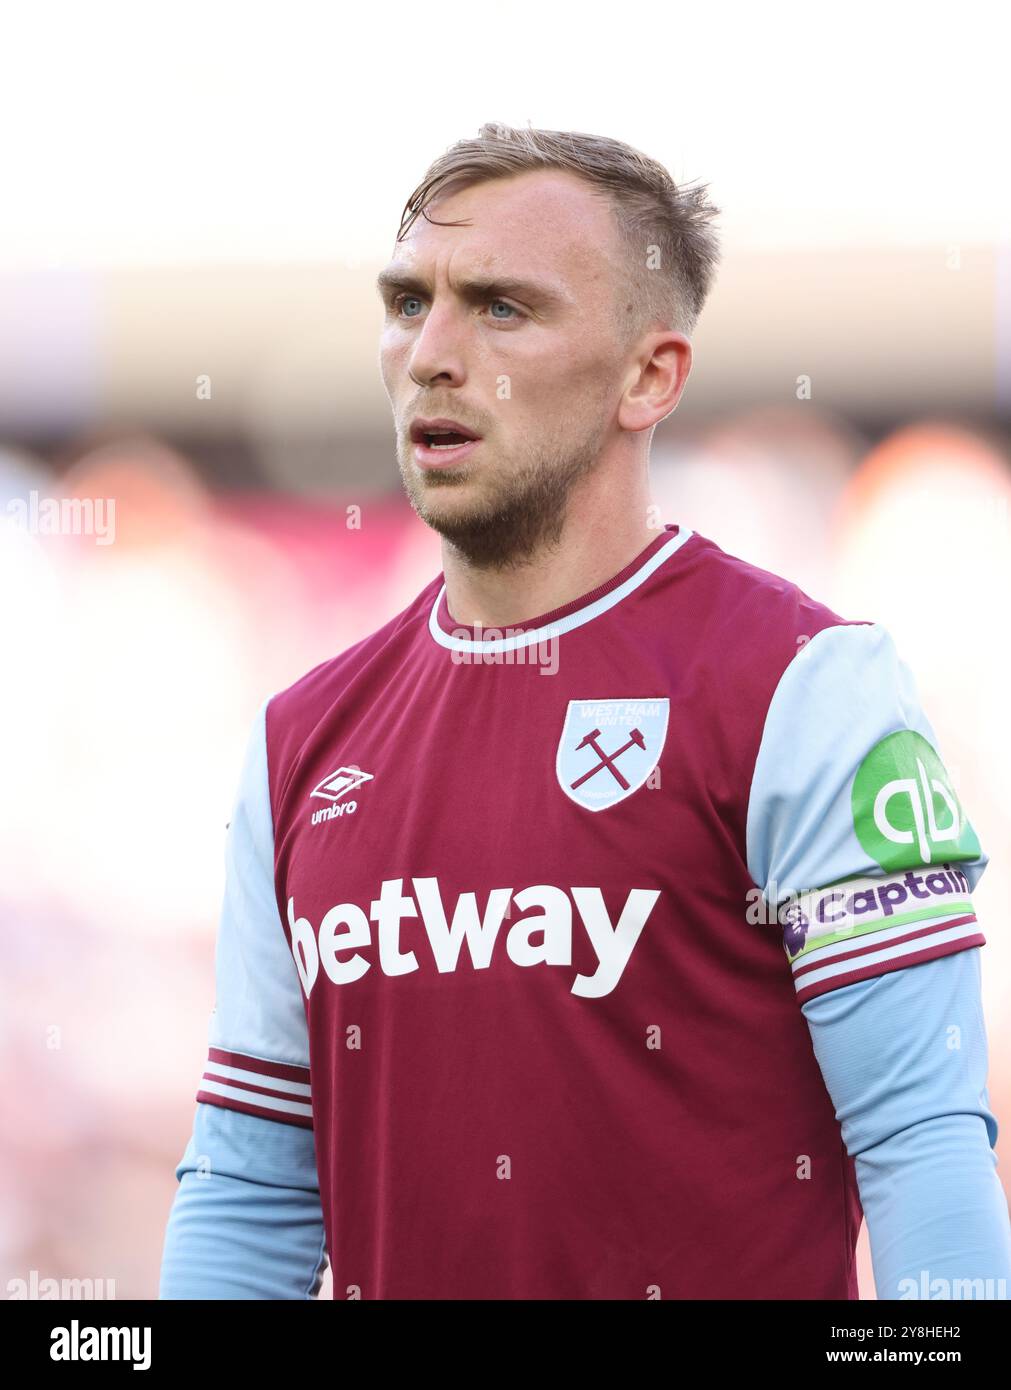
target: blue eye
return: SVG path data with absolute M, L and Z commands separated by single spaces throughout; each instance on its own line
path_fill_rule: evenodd
M 407 318 L 419 317 L 425 303 L 417 296 L 402 291 L 392 301 L 391 308 L 393 312 Z M 506 301 L 497 299 L 489 301 L 492 311 L 492 317 L 498 322 L 510 322 L 523 316 L 522 312 Z M 417 312 L 408 312 L 405 307 L 412 303 L 418 307 Z M 506 314 L 499 314 L 494 312 L 498 307 L 507 310 Z

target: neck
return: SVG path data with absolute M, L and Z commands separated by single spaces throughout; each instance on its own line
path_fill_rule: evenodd
M 594 516 L 568 514 L 557 542 L 518 565 L 499 570 L 474 568 L 453 546 L 443 540 L 443 571 L 445 576 L 447 604 L 451 620 L 466 625 L 501 628 L 516 626 L 567 604 L 612 579 L 660 535 L 663 527 L 649 520 L 659 515 L 659 508 L 629 507 L 627 502 L 622 510 L 610 510 Z

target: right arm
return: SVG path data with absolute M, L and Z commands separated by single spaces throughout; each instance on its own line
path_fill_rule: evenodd
M 308 1040 L 301 989 L 277 909 L 273 877 L 273 827 L 268 788 L 264 704 L 254 723 L 227 837 L 225 890 L 216 949 L 216 1001 L 209 1032 L 209 1057 L 197 1099 L 194 1129 L 175 1174 L 179 1182 L 166 1233 L 159 1292 L 162 1299 L 303 1299 L 317 1296 L 326 1262 L 323 1222 L 315 1155 L 308 1067 Z
M 160 1299 L 305 1299 L 317 1297 L 327 1261 L 312 1131 L 198 1102 L 193 1133 L 175 1173 L 179 1182 L 166 1233 L 159 1294 Z

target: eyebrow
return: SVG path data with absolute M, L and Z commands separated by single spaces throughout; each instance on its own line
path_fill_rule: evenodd
M 525 302 L 546 307 L 560 307 L 567 303 L 567 297 L 544 282 L 513 277 L 492 276 L 488 277 L 472 277 L 460 282 L 456 291 L 469 302 L 481 302 L 491 297 L 501 295 L 519 298 Z M 430 293 L 430 287 L 424 279 L 409 272 L 390 267 L 379 273 L 375 287 L 386 301 L 396 292 L 408 292 L 424 297 Z

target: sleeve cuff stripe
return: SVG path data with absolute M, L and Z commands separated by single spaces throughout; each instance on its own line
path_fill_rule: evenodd
M 196 1101 L 286 1124 L 311 1130 L 313 1126 L 311 1118 L 271 1110 L 264 1105 L 217 1095 L 202 1089 L 197 1095 Z
M 256 1089 L 264 1089 L 275 1094 L 297 1096 L 309 1098 L 312 1090 L 308 1084 L 275 1077 L 265 1072 L 257 1073 L 246 1069 L 209 1061 L 203 1076 L 221 1081 L 229 1081 L 241 1085 L 246 1085 Z
M 207 1055 L 210 1062 L 238 1068 L 246 1071 L 258 1073 L 276 1080 L 284 1080 L 308 1085 L 310 1081 L 309 1067 L 276 1062 L 244 1054 L 211 1047 Z
M 807 970 L 796 973 L 795 985 L 798 992 L 825 981 L 835 981 L 858 970 L 868 969 L 873 974 L 878 967 L 890 968 L 890 962 L 910 963 L 911 958 L 926 958 L 925 953 L 952 943 L 984 944 L 975 915 L 945 925 L 945 929 L 916 932 L 913 937 L 894 942 L 879 950 L 872 945 L 853 950 L 847 958 L 817 968 L 813 962 Z
M 866 960 L 853 962 L 852 969 L 845 974 L 835 976 L 813 984 L 808 976 L 802 988 L 798 988 L 797 999 L 801 1005 L 810 999 L 850 984 L 912 966 L 966 949 L 985 945 L 985 938 L 980 931 L 970 936 L 940 943 L 928 942 L 918 951 L 911 955 L 897 956 L 875 964 L 867 965 Z
M 304 1103 L 285 1097 L 272 1095 L 267 1091 L 235 1086 L 204 1077 L 197 1097 L 198 1101 L 213 1096 L 221 1097 L 222 1101 L 243 1102 L 248 1105 L 254 1105 L 265 1110 L 311 1119 L 312 1115 L 311 1104 Z
M 896 946 L 964 924 L 976 922 L 975 914 L 970 912 L 957 915 L 946 915 L 918 926 L 910 924 L 855 934 L 848 939 L 810 952 L 797 958 L 792 965 L 794 977 L 798 978 L 808 972 L 826 968 L 829 961 L 845 961 L 856 955 L 879 951 L 887 947 Z

